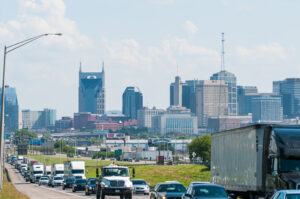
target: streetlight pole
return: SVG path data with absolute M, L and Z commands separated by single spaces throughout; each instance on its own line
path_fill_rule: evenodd
M 2 85 L 1 107 L 1 111 L 0 128 L 0 140 L 1 138 L 0 145 L 0 151 L 1 149 L 0 156 L 0 162 L 1 160 L 0 169 L 0 190 L 2 190 L 3 186 L 3 181 L 4 161 L 4 108 L 5 100 L 4 102 L 5 94 L 5 79 L 6 59 L 6 55 L 12 51 L 13 51 L 21 47 L 38 39 L 42 37 L 52 35 L 60 36 L 63 34 L 59 33 L 45 33 L 47 34 L 43 34 L 21 41 L 9 46 L 4 46 L 4 51 L 3 66 Z

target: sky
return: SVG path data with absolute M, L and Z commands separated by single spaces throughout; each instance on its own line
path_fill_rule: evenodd
M 78 111 L 78 74 L 80 60 L 84 72 L 101 72 L 103 60 L 105 65 L 106 81 L 106 110 L 122 110 L 122 94 L 127 86 L 137 86 L 142 91 L 144 98 L 144 106 L 162 108 L 167 108 L 169 104 L 169 84 L 174 81 L 176 74 L 181 77 L 182 81 L 196 79 L 206 80 L 214 73 L 220 71 L 221 33 L 225 32 L 225 69 L 237 75 L 237 84 L 245 86 L 257 86 L 260 92 L 272 92 L 272 81 L 293 77 L 300 77 L 300 14 L 299 10 L 300 1 L 292 0 L 285 1 L 279 0 L 214 0 L 210 1 L 204 0 L 85 0 L 0 0 L 0 60 L 2 70 L 4 45 L 9 45 L 40 34 L 61 32 L 63 36 L 50 36 L 39 39 L 8 54 L 7 59 L 6 84 L 17 89 L 19 104 L 21 109 L 40 110 L 46 108 L 53 108 L 57 110 L 58 116 L 71 116 Z

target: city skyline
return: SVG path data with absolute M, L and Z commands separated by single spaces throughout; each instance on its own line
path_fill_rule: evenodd
M 62 32 L 64 37 L 56 38 L 42 39 L 15 52 L 7 57 L 7 84 L 17 89 L 19 100 L 19 106 L 24 109 L 38 110 L 47 107 L 57 109 L 59 118 L 66 115 L 70 116 L 77 111 L 78 81 L 78 66 L 81 59 L 85 71 L 96 71 L 104 60 L 106 64 L 106 90 L 107 110 L 121 110 L 122 104 L 122 91 L 128 86 L 138 86 L 143 92 L 145 106 L 161 108 L 167 108 L 169 104 L 169 85 L 177 74 L 184 80 L 208 80 L 211 75 L 220 71 L 221 33 L 225 31 L 225 69 L 237 76 L 237 85 L 257 86 L 260 92 L 272 92 L 272 81 L 295 77 L 299 72 L 300 61 L 298 57 L 300 44 L 297 40 L 300 30 L 294 24 L 299 15 L 296 9 L 300 3 L 296 2 L 287 2 L 283 8 L 279 0 L 271 3 L 256 1 L 249 1 L 237 2 L 229 0 L 222 0 L 211 2 L 168 0 L 160 1 L 156 0 L 124 2 L 120 1 L 114 2 L 92 1 L 87 4 L 77 0 L 55 0 L 51 1 L 25 0 L 21 1 L 15 0 L 3 3 L 0 9 L 0 36 L 1 64 L 3 60 L 2 54 L 3 46 L 11 44 L 28 37 L 47 32 Z M 212 10 L 216 12 L 207 12 Z

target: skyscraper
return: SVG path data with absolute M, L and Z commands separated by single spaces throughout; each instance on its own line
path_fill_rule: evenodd
M 82 72 L 81 69 L 81 65 L 80 63 L 79 80 L 79 112 L 89 112 L 93 114 L 104 114 L 105 112 L 105 80 L 104 63 L 102 67 L 102 72 Z
M 178 76 L 175 77 L 175 82 L 173 83 L 171 83 L 170 88 L 170 105 L 173 106 L 177 106 L 181 107 L 182 105 L 182 87 L 183 83 L 181 82 L 181 78 Z
M 19 122 L 20 124 L 19 117 L 19 109 L 17 96 L 16 91 L 16 89 L 12 87 L 8 87 L 6 88 L 5 89 L 5 118 L 4 116 L 5 129 L 4 127 L 5 132 L 14 132 L 19 129 Z M 2 88 L 0 88 L 0 97 L 2 94 Z M 0 106 L 1 108 L 1 104 Z
M 209 80 L 205 80 L 198 83 L 200 84 L 196 86 L 196 115 L 198 118 L 198 126 L 201 127 L 206 127 L 207 125 L 207 121 L 208 117 L 214 117 L 218 116 L 227 115 L 228 113 L 228 86 L 224 81 L 214 80 L 215 81 Z
M 238 114 L 237 101 L 237 90 L 236 77 L 234 74 L 224 70 L 221 70 L 220 72 L 213 74 L 210 78 L 210 80 L 223 80 L 228 86 L 228 115 L 236 115 Z
M 287 118 L 292 118 L 299 117 L 300 115 L 300 78 L 288 78 L 282 81 L 277 81 L 273 82 L 273 90 L 278 93 L 282 96 L 283 112 L 284 117 Z
M 124 115 L 128 116 L 131 119 L 137 119 L 137 110 L 144 108 L 143 107 L 143 96 L 139 89 L 135 87 L 127 87 L 124 92 L 122 97 L 123 101 L 122 111 Z

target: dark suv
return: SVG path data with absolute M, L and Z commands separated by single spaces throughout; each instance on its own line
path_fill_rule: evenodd
M 87 183 L 86 179 L 76 179 L 74 183 L 72 185 L 72 192 L 80 191 L 84 191 L 85 189 L 86 183 Z
M 71 177 L 70 178 L 66 178 L 63 183 L 62 188 L 64 190 L 67 188 L 72 188 L 73 183 L 75 182 L 75 178 Z
M 85 195 L 90 195 L 92 193 L 96 193 L 95 191 L 96 183 L 99 182 L 101 182 L 96 178 L 88 178 L 87 183 L 85 187 Z

